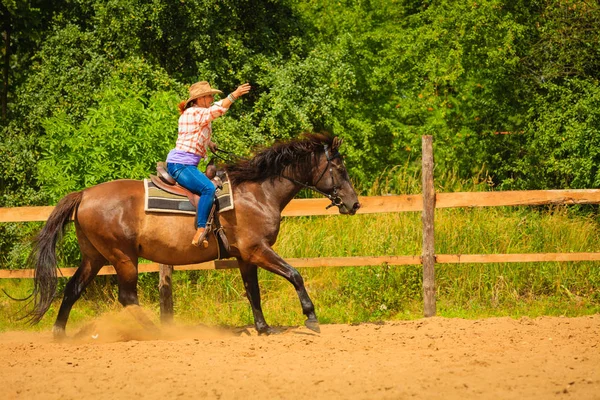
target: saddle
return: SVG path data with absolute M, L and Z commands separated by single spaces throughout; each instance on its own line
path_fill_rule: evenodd
M 159 188 L 169 193 L 188 197 L 193 206 L 197 208 L 197 204 L 200 196 L 193 193 L 187 189 L 179 185 L 167 170 L 166 163 L 164 162 L 157 162 L 157 175 L 150 175 L 151 181 Z M 217 176 L 217 167 L 213 164 L 208 164 L 205 174 L 213 183 L 218 188 L 222 188 L 222 182 L 221 178 Z
M 157 162 L 157 175 L 150 175 L 151 181 L 160 189 L 173 194 L 187 197 L 192 205 L 197 209 L 197 207 L 200 196 L 179 185 L 169 173 L 166 166 L 166 162 Z M 215 197 L 208 219 L 206 229 L 209 235 L 212 232 L 215 236 L 220 247 L 229 252 L 230 248 L 228 240 L 222 227 L 218 215 L 219 211 L 218 203 Z M 221 179 L 217 174 L 217 167 L 213 164 L 209 162 L 205 174 L 217 188 L 222 189 L 223 184 Z

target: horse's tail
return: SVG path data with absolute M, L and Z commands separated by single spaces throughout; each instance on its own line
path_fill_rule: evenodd
M 83 191 L 71 193 L 61 199 L 52 212 L 43 228 L 35 238 L 32 251 L 29 256 L 28 265 L 35 267 L 34 278 L 33 300 L 34 304 L 33 309 L 27 316 L 32 324 L 38 323 L 48 310 L 56 294 L 57 284 L 57 278 L 56 267 L 57 263 L 56 250 L 56 244 L 61 240 L 66 226 L 74 212 L 81 202 L 83 194 Z

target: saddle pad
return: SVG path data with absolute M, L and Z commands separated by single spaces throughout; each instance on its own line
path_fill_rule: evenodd
M 218 176 L 222 179 L 222 188 L 216 188 L 216 195 L 219 207 L 219 212 L 223 212 L 235 209 L 234 208 L 233 196 L 231 184 L 228 177 L 226 173 L 222 173 L 224 174 Z
M 148 179 L 144 179 L 145 193 L 145 212 L 152 212 L 172 213 L 194 215 L 196 214 L 196 210 L 189 200 L 186 196 L 181 196 L 169 193 L 155 186 L 153 182 Z M 219 206 L 219 212 L 224 212 L 234 209 L 233 197 L 230 183 L 225 174 L 223 181 L 222 189 L 216 188 L 216 195 Z

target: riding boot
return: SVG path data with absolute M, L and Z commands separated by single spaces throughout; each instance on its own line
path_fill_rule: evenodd
M 197 247 L 203 246 L 201 247 L 206 248 L 208 247 L 208 242 L 206 238 L 207 233 L 208 233 L 207 229 L 200 227 L 201 228 L 197 228 L 197 230 L 194 236 L 191 244 Z

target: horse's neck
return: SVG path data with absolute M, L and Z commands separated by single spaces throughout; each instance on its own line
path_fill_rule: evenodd
M 286 178 L 279 177 L 273 180 L 267 180 L 263 183 L 263 187 L 271 202 L 278 206 L 280 210 L 283 210 L 298 193 L 302 187 Z

